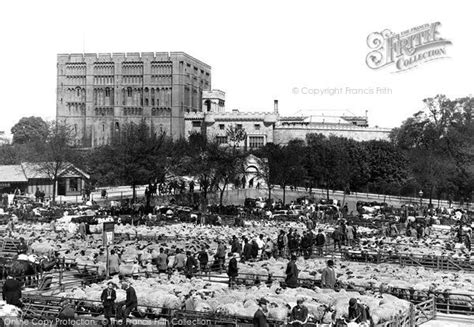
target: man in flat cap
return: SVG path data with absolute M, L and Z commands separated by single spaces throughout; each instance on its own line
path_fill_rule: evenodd
M 259 306 L 259 309 L 255 312 L 253 320 L 253 326 L 256 327 L 269 327 L 265 313 L 267 312 L 267 306 L 268 302 L 269 301 L 264 298 L 260 298 L 257 302 Z

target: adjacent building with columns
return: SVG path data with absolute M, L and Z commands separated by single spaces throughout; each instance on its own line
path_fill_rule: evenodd
M 350 138 L 360 141 L 377 140 L 388 140 L 391 129 L 387 128 L 369 127 L 367 115 L 359 116 L 343 113 L 338 115 L 333 112 L 303 113 L 293 116 L 281 116 L 279 112 L 279 105 L 278 100 L 274 100 L 272 111 L 262 111 L 242 112 L 236 109 L 229 111 L 225 110 L 225 94 L 221 89 L 203 92 L 203 112 L 185 113 L 185 125 L 186 135 L 193 133 L 201 133 L 206 135 L 209 140 L 216 140 L 222 145 L 228 144 L 227 130 L 231 127 L 244 129 L 248 137 L 240 146 L 249 149 L 262 147 L 267 143 L 286 145 L 292 139 L 306 139 L 306 135 L 313 133 L 329 136 L 337 136 Z

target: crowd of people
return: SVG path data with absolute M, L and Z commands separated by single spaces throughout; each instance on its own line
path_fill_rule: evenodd
M 342 246 L 353 246 L 358 243 L 360 236 L 357 225 L 343 218 L 348 215 L 347 206 L 341 210 L 325 209 L 312 204 L 305 204 L 298 207 L 295 203 L 291 203 L 288 209 L 300 212 L 299 220 L 306 224 L 306 230 L 280 230 L 278 234 L 268 238 L 262 234 L 252 238 L 234 236 L 229 240 L 216 240 L 217 248 L 211 249 L 204 247 L 197 251 L 184 248 L 137 249 L 139 253 L 135 259 L 133 268 L 129 276 L 137 276 L 141 268 L 147 268 L 147 274 L 155 272 L 171 275 L 172 271 L 177 271 L 189 278 L 212 271 L 227 272 L 229 288 L 236 288 L 239 272 L 239 264 L 251 261 L 264 260 L 272 258 L 284 258 L 288 260 L 284 286 L 291 288 L 299 287 L 298 278 L 299 273 L 296 261 L 299 256 L 308 259 L 313 256 L 323 257 L 330 245 L 335 250 L 341 250 Z M 112 318 L 121 319 L 126 323 L 126 318 L 137 306 L 137 293 L 125 278 L 121 284 L 127 295 L 125 302 L 116 303 L 115 284 L 108 283 L 101 296 L 105 317 L 110 324 Z M 383 224 L 380 231 L 382 235 L 390 237 L 404 235 L 420 239 L 430 235 L 433 219 L 427 219 L 423 221 L 408 219 L 402 231 L 398 229 L 396 221 Z M 121 273 L 120 267 L 124 262 L 119 251 L 112 249 L 107 257 L 104 249 L 93 258 L 96 263 L 108 263 L 108 275 L 113 276 Z M 3 285 L 3 298 L 7 303 L 21 306 L 21 285 L 10 276 Z M 355 299 L 350 299 L 348 306 L 348 319 L 359 323 L 370 320 L 370 315 L 364 306 Z M 337 289 L 337 274 L 332 260 L 327 260 L 327 267 L 321 272 L 321 288 Z M 302 326 L 307 322 L 308 314 L 304 306 L 304 300 L 300 299 L 291 312 L 290 321 L 294 326 Z M 254 326 L 266 326 L 266 311 L 267 300 L 261 298 L 258 302 L 260 309 L 255 313 Z M 457 242 L 464 242 L 470 251 L 470 232 L 464 231 L 462 222 L 455 230 Z M 88 240 L 87 224 L 81 221 L 78 225 L 77 236 L 84 241 Z M 334 223 L 334 231 L 329 233 L 314 227 L 329 220 Z M 12 237 L 15 232 L 15 223 L 11 218 L 6 225 L 7 236 Z M 60 315 L 68 319 L 72 319 L 70 306 L 66 302 Z M 272 220 L 274 214 L 272 210 L 261 209 L 261 215 Z M 196 215 L 194 222 L 203 225 L 207 223 L 205 215 Z M 21 253 L 26 253 L 28 248 L 23 239 L 21 243 Z M 51 221 L 51 230 L 56 231 L 54 220 Z M 222 225 L 221 217 L 215 224 Z M 146 190 L 150 193 L 155 190 Z M 57 254 L 59 260 L 61 255 Z

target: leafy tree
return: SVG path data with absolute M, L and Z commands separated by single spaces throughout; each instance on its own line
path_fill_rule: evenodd
M 265 183 L 267 187 L 268 193 L 268 200 L 271 201 L 271 192 L 274 187 L 274 185 L 278 184 L 278 161 L 280 158 L 282 150 L 280 146 L 272 143 L 267 143 L 263 148 L 259 149 L 255 152 L 256 157 L 258 158 L 257 162 L 259 166 L 256 177 L 262 179 Z
M 404 122 L 400 128 L 394 130 L 391 136 L 392 141 L 405 152 L 410 159 L 410 169 L 420 186 L 431 199 L 434 194 L 449 193 L 457 194 L 461 198 L 466 196 L 462 194 L 471 193 L 473 188 L 468 186 L 462 181 L 471 180 L 474 154 L 474 123 L 472 117 L 474 102 L 473 98 L 469 97 L 452 100 L 443 95 L 438 95 L 432 98 L 424 99 L 425 109 L 418 112 Z
M 233 150 L 234 150 L 240 146 L 240 143 L 245 142 L 247 138 L 247 134 L 244 128 L 238 128 L 234 125 L 232 125 L 227 128 L 226 133 L 228 139 L 228 143 L 232 146 Z
M 228 185 L 235 180 L 237 175 L 244 173 L 244 155 L 236 151 L 235 148 L 230 149 L 220 146 L 212 146 L 210 149 L 210 159 L 214 168 L 213 184 L 220 193 L 219 202 L 222 207 L 224 193 Z
M 25 144 L 35 142 L 44 142 L 50 134 L 50 126 L 40 117 L 36 117 L 32 116 L 30 117 L 24 117 L 20 119 L 20 121 L 11 128 L 11 132 L 13 136 L 12 144 Z
M 56 182 L 57 184 L 59 174 L 69 167 L 71 163 L 74 163 L 78 158 L 77 153 L 72 146 L 73 142 L 73 135 L 71 130 L 68 125 L 54 121 L 49 124 L 47 136 L 44 143 L 35 143 L 35 147 L 37 154 L 36 160 L 35 161 L 37 169 L 47 175 L 53 185 L 53 196 L 52 200 L 55 204 L 56 188 Z
M 366 151 L 366 161 L 369 174 L 366 183 L 368 183 L 375 186 L 375 190 L 380 193 L 393 193 L 399 190 L 402 184 L 408 176 L 408 161 L 405 154 L 393 144 L 387 141 L 374 140 L 362 143 L 362 145 Z
M 100 176 L 98 180 L 103 181 L 108 181 L 117 179 L 131 186 L 133 190 L 132 202 L 136 200 L 136 189 L 137 185 L 147 184 L 162 174 L 166 160 L 168 147 L 165 135 L 154 136 L 146 122 L 142 121 L 138 124 L 131 123 L 123 127 L 120 135 L 113 138 L 111 144 L 100 147 L 95 152 L 100 159 L 100 163 L 93 169 L 96 176 Z
M 289 185 L 297 185 L 303 182 L 306 176 L 306 170 L 304 166 L 304 141 L 300 140 L 291 140 L 288 145 L 279 149 L 277 157 L 273 156 L 273 160 L 277 159 L 274 164 L 276 172 L 276 181 L 283 189 L 283 204 L 285 204 L 286 196 L 286 187 Z
M 309 170 L 309 175 L 313 180 L 317 181 L 317 184 L 325 188 L 327 197 L 329 200 L 329 189 L 345 188 L 350 177 L 352 166 L 347 153 L 343 147 L 344 143 L 348 139 L 334 137 L 332 136 L 328 138 L 320 134 L 309 134 L 307 137 L 307 141 L 310 153 L 306 165 L 312 167 Z

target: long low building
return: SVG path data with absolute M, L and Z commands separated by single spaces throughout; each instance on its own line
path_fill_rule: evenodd
M 272 143 L 284 145 L 293 139 L 306 140 L 307 134 L 322 134 L 326 136 L 336 136 L 350 138 L 358 141 L 381 140 L 388 140 L 392 128 L 369 127 L 367 116 L 339 115 L 330 112 L 325 114 L 303 113 L 296 116 L 287 117 L 279 115 L 278 100 L 274 100 L 274 106 L 273 111 L 250 111 L 242 112 L 238 110 L 225 111 L 225 94 L 221 89 L 203 92 L 203 111 L 186 113 L 184 117 L 186 135 L 194 133 L 201 133 L 211 140 L 215 140 L 224 145 L 229 143 L 228 136 L 228 128 L 239 129 L 244 129 L 247 137 L 239 146 L 251 149 L 261 147 L 268 143 Z
M 49 172 L 52 164 L 44 163 L 32 163 L 27 162 L 17 165 L 0 165 L 0 193 L 14 193 L 19 191 L 23 194 L 35 194 L 37 190 L 44 192 L 46 196 L 52 196 L 53 192 L 53 180 L 52 176 Z M 88 174 L 71 164 L 69 163 L 63 165 L 59 171 L 57 180 L 55 181 L 56 185 L 56 195 L 80 195 L 84 189 L 87 182 L 90 178 Z

